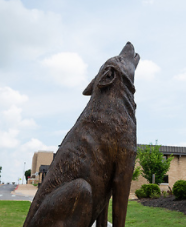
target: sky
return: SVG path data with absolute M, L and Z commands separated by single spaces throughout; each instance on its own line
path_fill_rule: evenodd
M 114 0 L 96 0 L 92 1 L 80 0 L 0 0 L 0 166 L 2 166 L 1 182 L 18 182 L 18 178 L 23 179 L 23 171 L 31 168 L 33 154 L 39 150 L 43 150 L 56 152 L 61 141 L 74 124 L 88 102 L 90 97 L 83 96 L 82 92 L 97 73 L 101 65 L 108 59 L 119 54 L 126 42 L 130 41 L 134 46 L 141 59 L 135 74 L 135 101 L 137 105 L 136 115 L 137 121 L 137 143 L 144 144 L 154 143 L 158 139 L 158 144 L 172 146 L 186 146 L 186 123 L 185 119 L 186 105 L 185 99 L 186 95 L 186 63 L 185 59 L 186 43 L 186 0 Z

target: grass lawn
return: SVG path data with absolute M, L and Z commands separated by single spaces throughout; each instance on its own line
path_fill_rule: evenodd
M 0 201 L 0 227 L 22 227 L 27 214 L 31 203 L 28 201 Z
M 176 227 L 186 226 L 186 215 L 183 214 L 179 212 L 175 212 L 171 211 L 165 209 L 157 208 L 146 207 L 140 204 L 135 201 L 129 201 L 128 208 L 127 212 L 126 227 L 167 227 L 167 226 Z M 27 214 L 28 210 L 30 206 L 30 202 L 26 201 L 0 201 L 0 227 L 22 227 Z M 112 216 L 112 202 L 111 200 L 109 207 L 109 211 L 108 218 L 109 216 L 109 221 L 112 222 L 111 218 Z
M 135 202 L 137 201 L 129 201 L 128 205 L 127 214 L 126 224 L 125 227 L 168 227 L 166 226 L 177 227 L 186 226 L 186 217 L 183 213 L 174 211 L 170 211 L 166 209 L 149 207 L 141 205 L 142 204 Z M 109 207 L 109 209 L 108 218 L 111 223 L 112 221 L 111 215 L 112 217 L 111 211 L 112 201 L 111 200 Z

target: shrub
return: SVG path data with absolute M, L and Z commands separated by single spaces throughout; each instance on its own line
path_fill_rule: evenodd
M 159 186 L 156 184 L 145 184 L 141 186 L 141 189 L 143 189 L 148 198 L 152 196 L 151 195 L 156 193 L 156 194 L 160 195 L 161 193 Z
M 169 196 L 169 193 L 166 191 L 162 191 L 162 196 L 165 198 Z
M 135 193 L 135 194 L 139 199 L 144 198 L 159 198 L 161 196 L 161 192 L 159 186 L 156 184 L 145 184 L 141 186 L 141 188 L 136 190 Z
M 150 198 L 155 199 L 159 198 L 161 195 L 156 191 L 154 191 L 150 196 Z
M 135 194 L 139 199 L 144 198 L 148 197 L 147 196 L 144 191 L 143 189 L 137 189 L 135 192 Z
M 173 186 L 173 194 L 175 195 L 176 199 L 186 199 L 186 181 L 184 180 L 178 180 L 178 182 L 177 180 Z

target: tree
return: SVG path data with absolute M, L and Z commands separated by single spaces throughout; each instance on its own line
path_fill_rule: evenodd
M 140 166 L 136 166 L 136 164 L 135 162 L 135 167 L 133 173 L 132 180 L 135 180 L 133 181 L 138 180 L 139 177 L 141 173 L 141 167 Z
M 159 151 L 160 147 L 159 145 L 154 145 L 150 144 L 150 145 L 139 146 L 137 149 L 137 157 L 139 160 L 139 164 L 141 165 L 142 169 L 142 176 L 147 179 L 148 183 L 152 183 L 152 175 L 155 174 L 155 183 L 158 184 L 162 183 L 163 181 L 164 175 L 166 174 L 170 167 L 170 164 L 173 158 L 171 154 L 170 158 L 164 159 L 163 155 L 164 154 Z
M 27 182 L 29 176 L 31 176 L 31 169 L 25 171 L 25 176 Z

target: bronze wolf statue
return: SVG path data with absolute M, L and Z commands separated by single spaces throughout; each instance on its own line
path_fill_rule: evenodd
M 112 193 L 113 205 L 113 227 L 124 227 L 131 181 L 135 162 L 136 148 L 136 127 L 134 93 L 135 93 L 134 80 L 134 73 L 140 58 L 135 52 L 132 44 L 128 42 L 119 55 L 108 60 L 105 63 L 100 69 L 98 73 L 82 94 L 91 96 L 90 100 L 82 113 L 73 127 L 68 133 L 62 142 L 43 182 L 38 190 L 32 203 L 23 227 L 91 227 L 96 219 L 96 227 L 107 227 L 107 213 L 109 200 Z

